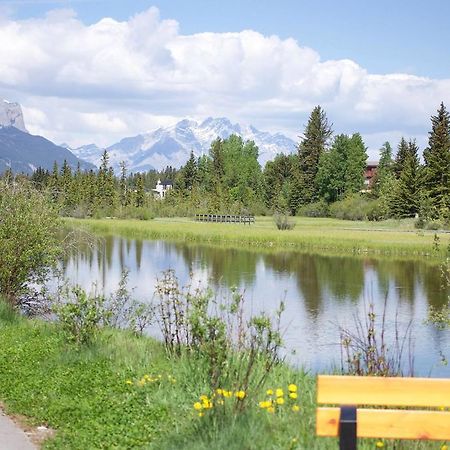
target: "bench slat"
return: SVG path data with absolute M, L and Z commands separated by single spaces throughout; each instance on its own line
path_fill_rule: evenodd
M 372 405 L 395 406 L 438 407 L 450 407 L 450 379 L 408 378 L 341 376 L 318 375 L 318 404 Z
M 407 410 L 391 410 L 357 409 L 357 437 L 369 438 L 406 439 L 429 440 L 446 440 L 450 439 L 450 412 Z M 317 435 L 336 437 L 339 435 L 339 424 L 340 408 L 317 408 Z

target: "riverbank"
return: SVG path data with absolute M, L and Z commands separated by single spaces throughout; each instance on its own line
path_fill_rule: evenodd
M 169 357 L 160 343 L 150 338 L 138 337 L 122 331 L 104 331 L 93 345 L 79 348 L 67 345 L 57 324 L 19 317 L 0 304 L 0 398 L 5 403 L 8 412 L 26 415 L 32 424 L 43 424 L 55 430 L 55 435 L 43 444 L 45 449 L 123 448 L 176 449 L 288 449 L 329 450 L 337 448 L 337 439 L 315 438 L 315 379 L 312 375 L 281 365 L 275 368 L 266 384 L 254 392 L 246 392 L 246 411 L 236 414 L 234 408 L 224 409 L 224 414 L 212 414 L 206 409 L 202 418 L 193 406 L 202 395 L 208 395 L 209 377 L 199 360 L 182 357 Z M 289 384 L 296 384 L 298 396 L 294 401 L 289 398 L 273 412 L 259 406 L 267 398 L 266 390 L 280 388 L 287 393 Z M 358 448 L 364 449 L 376 448 L 374 440 L 363 440 Z M 415 449 L 436 449 L 436 444 L 414 444 Z M 234 396 L 222 399 L 234 405 L 241 401 Z M 412 448 L 410 443 L 400 448 Z
M 231 224 L 201 223 L 185 218 L 167 218 L 148 221 L 109 219 L 64 219 L 68 226 L 79 228 L 86 228 L 94 233 L 119 235 L 139 239 L 159 239 L 240 247 L 276 249 L 288 249 L 308 251 L 356 254 L 367 254 L 393 256 L 427 256 L 433 258 L 440 258 L 448 256 L 450 247 L 450 233 L 446 232 L 425 231 L 415 229 L 412 220 L 373 222 L 358 222 L 324 218 L 311 218 L 297 217 L 292 219 L 296 225 L 293 230 L 278 231 L 271 217 L 258 217 L 255 224 L 250 226 Z

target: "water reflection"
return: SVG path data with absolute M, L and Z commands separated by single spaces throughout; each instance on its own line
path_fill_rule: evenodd
M 161 272 L 170 268 L 175 270 L 182 283 L 186 283 L 192 273 L 196 282 L 211 283 L 219 290 L 235 287 L 245 290 L 249 311 L 274 311 L 282 299 L 286 300 L 285 327 L 285 340 L 288 350 L 295 353 L 289 359 L 314 370 L 329 369 L 340 349 L 335 345 L 339 340 L 338 325 L 353 327 L 354 314 L 362 314 L 370 301 L 380 310 L 386 298 L 390 331 L 394 333 L 395 316 L 402 327 L 414 320 L 416 367 L 421 375 L 450 376 L 450 369 L 439 364 L 439 351 L 450 353 L 450 333 L 437 332 L 433 327 L 424 324 L 429 305 L 442 306 L 447 300 L 449 293 L 441 284 L 439 265 L 426 260 L 403 260 L 367 258 L 346 256 L 326 256 L 285 251 L 279 252 L 259 252 L 204 246 L 198 246 L 162 241 L 139 241 L 107 236 L 93 248 L 81 244 L 76 251 L 63 260 L 65 275 L 88 290 L 93 282 L 106 292 L 111 292 L 117 287 L 123 269 L 129 269 L 129 286 L 135 288 L 134 296 L 151 301 L 156 280 Z

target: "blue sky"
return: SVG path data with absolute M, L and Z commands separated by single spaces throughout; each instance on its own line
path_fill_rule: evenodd
M 0 4 L 7 4 L 16 18 L 27 18 L 39 16 L 56 7 L 71 7 L 85 23 L 93 23 L 108 15 L 121 21 L 152 6 L 158 6 L 162 18 L 176 19 L 180 24 L 180 33 L 189 34 L 207 31 L 219 32 L 240 31 L 246 29 L 253 29 L 266 35 L 275 34 L 283 38 L 293 37 L 302 45 L 314 48 L 325 59 L 351 58 L 373 73 L 404 72 L 437 78 L 447 78 L 450 74 L 450 2 L 443 0 L 376 0 L 323 0 L 319 1 L 289 0 L 229 0 L 225 1 L 205 0 L 131 0 L 68 0 L 52 1 L 30 0 L 0 0 Z
M 254 125 L 264 130 L 283 133 L 297 139 L 313 107 L 319 103 L 324 107 L 337 133 L 362 133 L 372 159 L 385 140 L 390 140 L 395 147 L 401 136 L 416 138 L 422 149 L 426 146 L 430 119 L 441 101 L 450 104 L 450 26 L 450 2 L 443 0 L 340 1 L 248 0 L 209 1 L 205 0 L 54 0 L 0 0 L 0 42 L 7 44 L 0 46 L 0 97 L 22 103 L 28 129 L 58 142 L 67 142 L 74 146 L 92 142 L 107 146 L 125 137 L 172 123 L 186 117 L 201 120 L 208 116 L 225 116 L 236 122 Z

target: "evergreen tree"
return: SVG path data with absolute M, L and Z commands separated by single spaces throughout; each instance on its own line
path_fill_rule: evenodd
M 403 168 L 398 179 L 395 192 L 392 199 L 391 210 L 396 217 L 414 217 L 419 210 L 420 196 L 420 163 L 418 153 L 418 148 L 414 140 L 407 143 L 407 152 L 403 161 Z
M 122 207 L 126 207 L 129 203 L 128 185 L 127 180 L 127 168 L 126 163 L 127 162 L 123 161 L 120 164 L 121 174 L 119 186 L 120 192 L 120 203 Z
M 218 138 L 211 143 L 210 154 L 212 161 L 213 176 L 216 183 L 220 183 L 225 175 L 225 167 L 224 156 L 223 143 L 222 139 Z
M 374 178 L 372 191 L 375 196 L 379 197 L 384 185 L 387 183 L 390 183 L 390 179 L 395 176 L 394 173 L 394 165 L 392 148 L 389 142 L 386 141 L 383 145 L 380 150 L 380 158 L 379 162 Z
M 394 171 L 397 179 L 398 178 L 399 178 L 403 169 L 404 165 L 404 162 L 408 154 L 408 144 L 406 140 L 402 136 L 400 143 L 399 143 L 397 152 L 394 165 Z
M 298 147 L 299 167 L 295 179 L 296 198 L 300 203 L 305 204 L 317 200 L 317 190 L 315 180 L 318 169 L 319 160 L 321 156 L 325 151 L 332 134 L 332 130 L 325 113 L 320 106 L 316 106 L 311 113 L 309 120 L 304 133 L 304 137 Z
M 450 218 L 450 119 L 450 115 L 442 102 L 436 116 L 432 116 L 431 120 L 432 124 L 432 129 L 429 135 L 429 143 L 424 152 L 425 168 L 425 182 L 428 195 L 435 212 L 434 215 L 449 220 Z
M 138 207 L 143 207 L 145 203 L 145 196 L 144 181 L 144 177 L 142 174 L 138 174 L 137 177 L 136 185 L 135 198 L 135 206 Z

